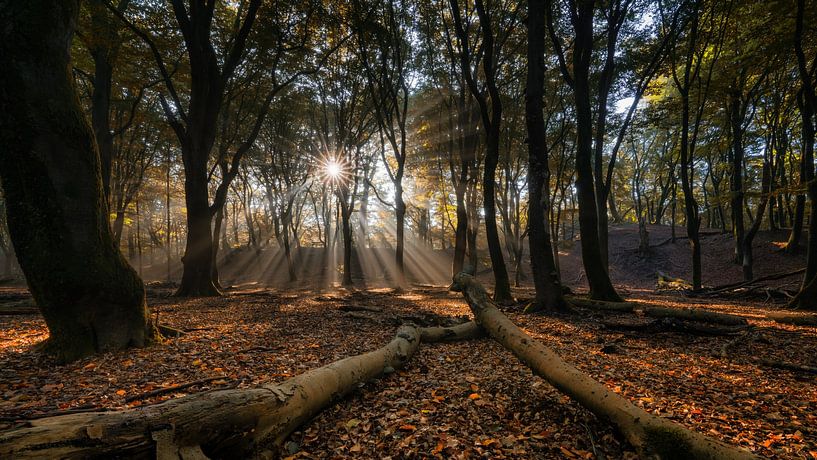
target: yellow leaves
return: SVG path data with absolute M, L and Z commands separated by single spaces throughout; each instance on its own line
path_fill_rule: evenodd
M 345 425 L 347 429 L 353 428 L 360 424 L 362 420 L 355 418 L 352 419 L 348 420 Z
M 198 366 L 202 365 L 202 360 L 200 359 L 195 359 L 192 363 L 193 366 Z

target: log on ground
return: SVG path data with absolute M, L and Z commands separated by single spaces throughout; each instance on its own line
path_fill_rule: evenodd
M 485 335 L 483 330 L 473 321 L 469 321 L 458 325 L 447 327 L 428 327 L 420 329 L 421 341 L 424 343 L 447 342 L 479 338 Z
M 606 301 L 583 298 L 581 297 L 569 296 L 565 298 L 571 304 L 578 307 L 599 310 L 625 312 L 633 312 L 638 304 L 634 302 L 622 302 Z
M 780 312 L 774 313 L 767 313 L 766 316 L 769 319 L 781 324 L 789 324 L 803 326 L 817 326 L 817 314 Z
M 695 432 L 675 423 L 648 413 L 564 361 L 553 351 L 529 336 L 501 313 L 480 284 L 470 275 L 461 272 L 455 278 L 474 314 L 477 322 L 492 337 L 508 349 L 536 373 L 562 392 L 574 399 L 595 414 L 612 422 L 638 451 L 642 458 L 749 459 L 757 457 L 747 451 Z
M 92 412 L 57 416 L 29 421 L 23 426 L 0 432 L 0 458 L 50 458 L 121 457 L 186 458 L 190 456 L 229 457 L 246 455 L 262 443 L 280 443 L 296 428 L 322 410 L 363 383 L 402 366 L 415 352 L 420 342 L 420 332 L 414 326 L 403 326 L 390 343 L 375 351 L 347 358 L 310 371 L 283 382 L 250 389 L 219 390 L 196 394 L 155 405 L 114 412 Z
M 664 307 L 648 306 L 643 309 L 643 315 L 656 318 L 666 318 L 668 317 L 690 321 L 694 321 L 735 326 L 741 326 L 749 324 L 747 319 L 741 316 L 734 315 L 701 309 L 685 308 L 680 309 Z

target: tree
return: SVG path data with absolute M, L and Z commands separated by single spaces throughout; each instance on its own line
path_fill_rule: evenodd
M 807 183 L 811 217 L 809 227 L 807 250 L 807 266 L 800 292 L 792 300 L 790 304 L 800 308 L 817 310 L 817 181 L 815 181 L 814 153 L 815 141 L 815 131 L 817 131 L 817 81 L 817 52 L 810 60 L 806 57 L 804 45 L 804 19 L 807 13 L 805 6 L 805 0 L 797 0 L 796 19 L 794 38 L 794 49 L 797 60 L 797 66 L 801 88 L 800 98 L 802 129 L 803 156 L 805 165 L 803 182 Z
M 555 21 L 556 8 L 561 2 L 554 4 L 554 0 L 549 0 L 546 9 L 548 33 L 555 48 L 563 78 L 573 91 L 576 119 L 576 186 L 579 205 L 579 217 L 583 263 L 590 288 L 590 294 L 593 299 L 617 301 L 621 300 L 610 279 L 602 252 L 599 233 L 598 204 L 596 200 L 592 163 L 593 153 L 593 131 L 590 70 L 594 40 L 593 32 L 594 0 L 580 0 L 570 3 L 567 10 L 575 37 L 572 47 L 572 64 L 569 68 L 566 60 L 562 42 L 557 33 Z
M 82 112 L 70 73 L 70 44 L 79 9 L 78 2 L 38 0 L 30 2 L 0 1 L 0 17 L 11 18 L 0 33 L 0 60 L 5 70 L 0 77 L 0 106 L 0 141 L 5 147 L 0 162 L 0 174 L 7 203 L 9 228 L 20 265 L 51 334 L 45 347 L 61 361 L 70 361 L 99 351 L 146 345 L 157 336 L 149 319 L 142 282 L 113 244 L 101 176 L 99 151 L 92 131 Z
M 488 95 L 478 86 L 475 74 L 478 69 L 473 69 L 474 54 L 469 35 L 469 27 L 465 26 L 458 0 L 450 0 L 460 56 L 460 68 L 472 96 L 478 103 L 486 141 L 485 163 L 482 182 L 483 188 L 483 205 L 485 213 L 485 225 L 489 251 L 495 281 L 494 300 L 501 303 L 512 300 L 509 280 L 500 241 L 496 222 L 495 189 L 495 176 L 499 158 L 499 154 L 502 114 L 502 102 L 496 82 L 496 61 L 501 51 L 502 39 L 496 48 L 491 16 L 491 12 L 486 9 L 482 0 L 475 0 L 475 7 L 479 20 L 479 29 L 481 33 L 481 48 L 478 54 L 481 54 L 482 70 Z M 513 22 L 503 30 L 513 29 Z
M 568 309 L 562 294 L 562 288 L 555 265 L 548 219 L 550 212 L 550 173 L 542 103 L 545 71 L 544 51 L 545 47 L 545 0 L 529 0 L 528 5 L 528 14 L 527 83 L 525 113 L 528 133 L 528 151 L 529 159 L 528 182 L 528 221 L 530 250 L 536 297 L 534 304 L 529 309 L 535 311 L 544 309 L 558 311 Z
M 358 34 L 359 54 L 367 76 L 367 84 L 372 102 L 372 107 L 381 135 L 385 136 L 392 151 L 395 167 L 383 156 L 383 165 L 394 187 L 394 208 L 396 224 L 396 237 L 395 262 L 399 286 L 404 284 L 404 261 L 406 204 L 403 197 L 403 183 L 407 154 L 407 136 L 406 127 L 410 90 L 408 81 L 412 54 L 411 44 L 407 37 L 407 22 L 411 13 L 407 4 L 403 1 L 389 0 L 383 12 L 370 12 L 367 17 L 378 16 L 362 26 Z

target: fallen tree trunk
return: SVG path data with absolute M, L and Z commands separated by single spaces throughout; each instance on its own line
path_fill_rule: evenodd
M 415 352 L 421 340 L 426 343 L 472 339 L 483 335 L 481 328 L 472 321 L 450 327 L 418 328 L 412 325 L 399 327 L 396 337 L 389 344 L 375 351 L 347 358 L 307 372 L 278 384 L 265 385 L 259 388 L 219 390 L 196 394 L 155 405 L 122 411 L 101 410 L 46 417 L 27 421 L 27 425 L 0 432 L 0 458 L 19 458 L 150 457 L 165 459 L 181 459 L 242 456 L 251 453 L 259 444 L 270 443 L 280 444 L 289 434 L 320 411 L 364 383 L 402 366 Z M 200 383 L 213 379 L 204 379 L 193 383 Z
M 395 338 L 387 345 L 375 351 L 347 358 L 297 376 L 281 383 L 266 385 L 259 388 L 223 390 L 200 393 L 155 405 L 114 412 L 91 412 L 51 417 L 29 421 L 25 426 L 0 432 L 0 457 L 10 458 L 150 457 L 166 459 L 191 458 L 188 456 L 231 457 L 248 455 L 259 443 L 271 442 L 280 443 L 294 430 L 321 410 L 363 383 L 402 366 L 415 353 L 420 341 L 420 332 L 413 325 L 399 328 Z
M 420 329 L 421 342 L 427 343 L 438 342 L 446 342 L 479 338 L 485 335 L 483 330 L 473 321 L 469 321 L 461 324 L 449 327 L 429 327 Z
M 767 313 L 766 316 L 769 319 L 781 324 L 789 324 L 803 326 L 817 326 L 817 314 L 789 313 L 782 312 L 778 313 Z
M 696 321 L 710 323 L 737 326 L 744 326 L 748 324 L 747 318 L 740 316 L 700 309 L 686 308 L 681 309 L 664 307 L 648 306 L 643 309 L 643 315 L 656 318 L 673 318 L 691 321 Z
M 693 321 L 687 321 L 669 317 L 655 319 L 648 323 L 639 322 L 637 323 L 619 323 L 602 321 L 601 324 L 606 328 L 611 330 L 634 331 L 649 333 L 651 334 L 669 332 L 675 332 L 703 336 L 714 336 L 733 335 L 744 331 L 751 326 L 745 325 L 730 326 L 720 325 L 715 325 Z
M 633 312 L 637 305 L 635 302 L 619 302 L 595 300 L 572 296 L 569 296 L 565 298 L 569 303 L 575 306 L 585 308 L 608 311 L 629 312 Z
M 745 326 L 749 323 L 745 317 L 717 312 L 709 310 L 688 308 L 674 308 L 654 306 L 632 302 L 615 302 L 594 300 L 575 297 L 569 297 L 568 301 L 575 306 L 592 309 L 599 310 L 640 313 L 646 316 L 656 318 L 672 318 L 681 320 L 733 326 Z
M 773 274 L 756 278 L 752 280 L 726 284 L 702 291 L 705 294 L 716 294 L 731 290 L 735 290 L 761 282 L 783 279 L 801 274 L 805 272 L 805 268 L 793 271 Z
M 564 361 L 554 352 L 526 334 L 499 311 L 482 286 L 470 275 L 462 273 L 455 276 L 455 282 L 462 291 L 474 314 L 477 322 L 491 336 L 512 352 L 538 375 L 544 378 L 560 391 L 571 397 L 598 416 L 609 420 L 622 432 L 643 458 L 751 459 L 756 457 L 749 452 L 689 430 L 678 424 L 651 414 L 636 406 L 627 399 L 611 391 L 604 385 L 599 383 Z

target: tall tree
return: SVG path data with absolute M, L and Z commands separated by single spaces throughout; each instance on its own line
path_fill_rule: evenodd
M 403 197 L 403 183 L 407 154 L 407 137 L 406 124 L 408 116 L 410 90 L 408 81 L 412 56 L 411 42 L 407 36 L 409 16 L 411 12 L 405 0 L 389 0 L 382 11 L 369 12 L 370 21 L 362 27 L 358 34 L 359 52 L 366 74 L 375 117 L 379 129 L 388 141 L 394 162 L 394 168 L 384 155 L 383 165 L 394 187 L 394 205 L 396 233 L 395 262 L 398 278 L 398 284 L 404 284 L 404 264 L 406 204 Z
M 82 113 L 70 73 L 70 45 L 79 9 L 79 2 L 39 0 L 27 2 L 0 1 L 0 13 L 4 26 L 0 32 L 0 62 L 5 70 L 0 75 L 0 141 L 5 146 L 0 161 L 0 176 L 7 201 L 8 224 L 19 262 L 31 291 L 51 332 L 45 348 L 63 361 L 70 361 L 96 352 L 145 345 L 155 337 L 155 330 L 150 322 L 142 282 L 113 244 L 101 176 L 99 151 L 91 128 Z
M 470 38 L 470 27 L 465 26 L 458 0 L 450 0 L 459 50 L 461 71 L 473 98 L 475 98 L 479 106 L 486 142 L 485 163 L 483 173 L 483 205 L 485 213 L 485 225 L 489 251 L 495 281 L 494 298 L 495 302 L 504 302 L 512 300 L 509 279 L 497 228 L 496 215 L 495 178 L 499 155 L 502 114 L 502 101 L 496 81 L 496 68 L 497 58 L 501 52 L 501 44 L 495 47 L 495 34 L 492 24 L 491 13 L 485 6 L 482 0 L 476 0 L 474 5 L 479 19 L 479 28 L 481 35 L 482 74 L 485 80 L 485 87 L 487 94 L 478 86 L 476 74 L 478 69 L 472 68 L 474 56 Z M 509 30 L 514 27 L 509 24 Z
M 543 98 L 545 67 L 545 16 L 546 0 L 529 0 L 528 7 L 527 40 L 527 83 L 525 112 L 528 135 L 529 170 L 528 175 L 528 215 L 529 241 L 536 298 L 530 310 L 535 311 L 545 309 L 553 311 L 567 310 L 567 306 L 563 297 L 562 288 L 555 265 L 548 219 L 550 212 L 550 175 L 543 109 Z
M 563 78 L 573 91 L 576 119 L 576 186 L 579 205 L 579 220 L 581 236 L 582 258 L 590 289 L 591 298 L 602 300 L 621 301 L 611 281 L 602 252 L 599 233 L 598 205 L 594 188 L 593 155 L 593 126 L 591 96 L 591 77 L 590 72 L 594 43 L 593 28 L 594 24 L 595 4 L 594 0 L 580 0 L 568 2 L 567 11 L 574 39 L 572 43 L 572 65 L 568 67 L 562 42 L 558 34 L 556 16 L 561 10 L 561 2 L 549 0 L 546 8 L 548 33 L 555 48 Z
M 810 204 L 810 218 L 807 249 L 807 265 L 801 289 L 795 298 L 791 301 L 791 305 L 804 309 L 817 310 L 817 180 L 815 180 L 814 154 L 815 140 L 815 131 L 817 131 L 817 51 L 813 57 L 806 57 L 805 36 L 805 19 L 807 12 L 804 0 L 797 0 L 796 19 L 794 39 L 794 48 L 797 59 L 797 66 L 801 87 L 801 100 L 802 144 L 805 167 L 805 176 L 801 179 L 807 186 Z

